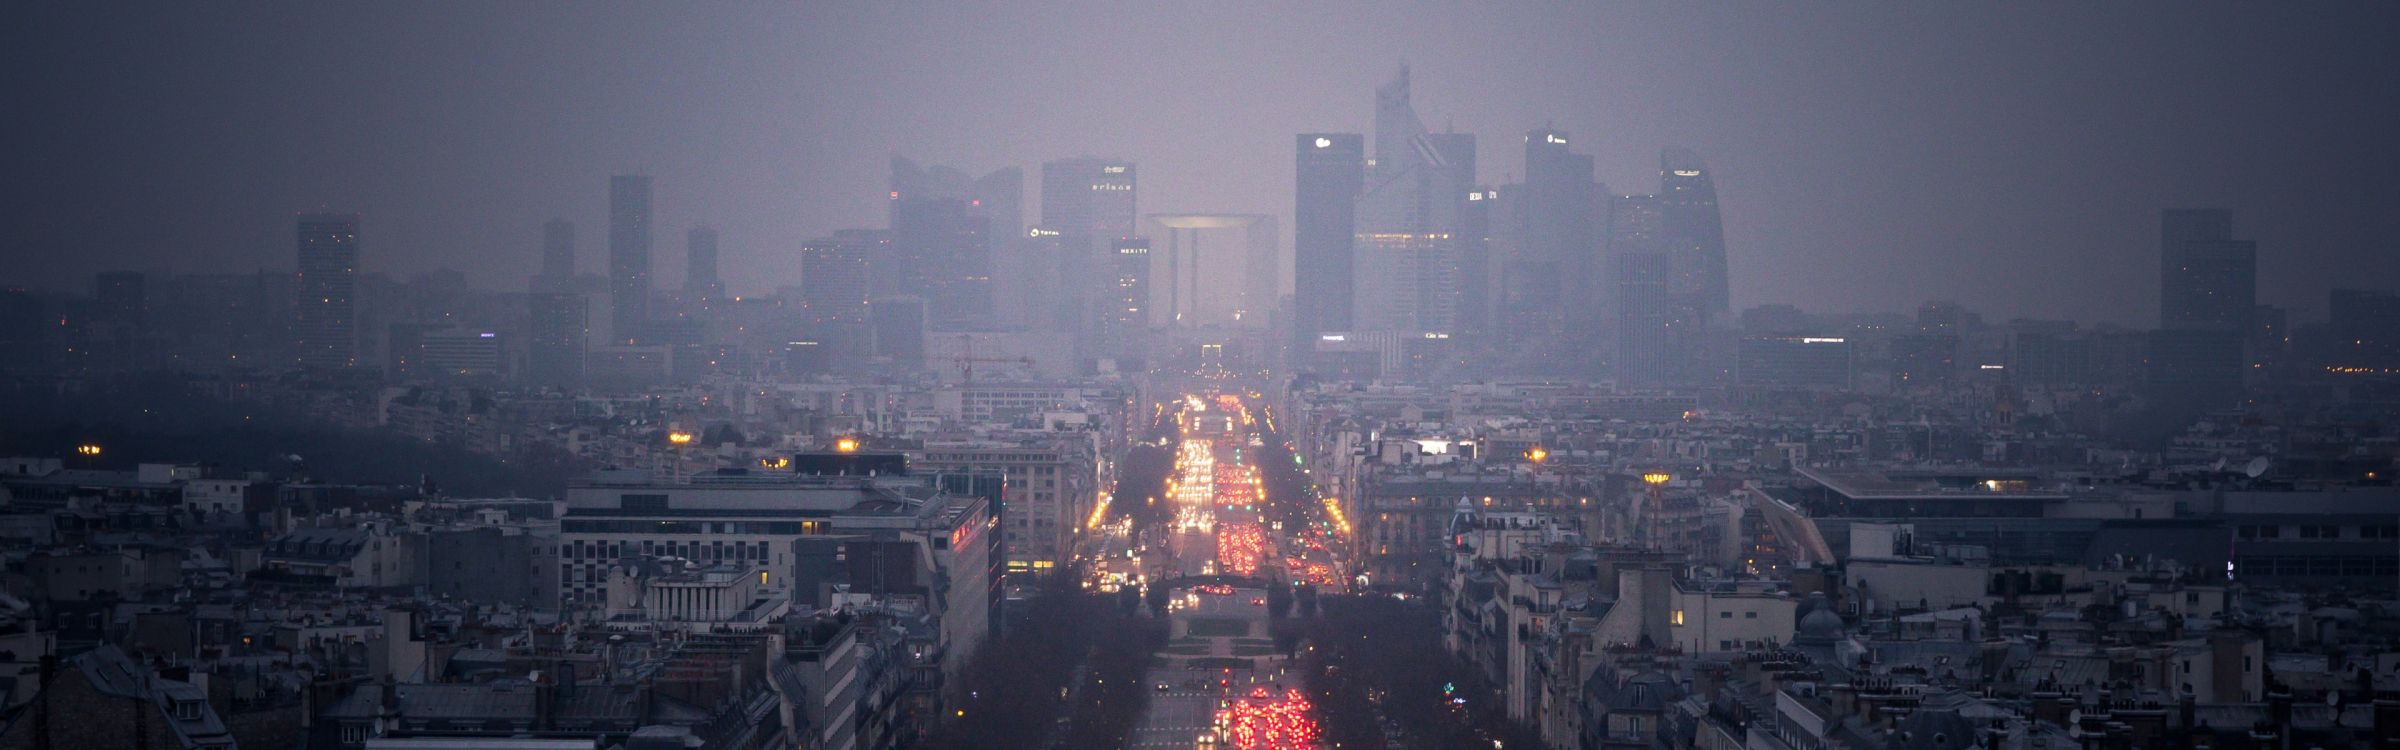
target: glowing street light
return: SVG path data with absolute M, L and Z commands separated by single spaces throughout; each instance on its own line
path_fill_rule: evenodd
M 1549 454 L 1547 450 L 1541 447 L 1537 446 L 1528 451 L 1525 455 L 1531 462 L 1539 464 L 1545 462 Z
M 860 443 L 856 438 L 848 437 L 837 439 L 834 446 L 836 451 L 842 453 L 853 453 L 859 450 Z
M 1667 483 L 1672 479 L 1671 475 L 1661 472 L 1650 472 L 1642 475 L 1642 481 L 1647 484 L 1652 485 L 1659 485 Z
M 85 443 L 76 446 L 75 451 L 78 455 L 89 457 L 94 457 L 99 456 L 102 452 L 102 446 L 92 443 Z
M 673 431 L 667 434 L 667 440 L 670 444 L 679 445 L 686 445 L 691 443 L 697 438 L 694 434 L 684 431 Z

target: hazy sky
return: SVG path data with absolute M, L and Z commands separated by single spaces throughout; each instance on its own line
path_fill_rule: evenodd
M 556 215 L 577 222 L 584 270 L 604 267 L 607 175 L 640 170 L 656 176 L 659 283 L 679 282 L 684 228 L 703 222 L 721 229 L 725 275 L 738 294 L 795 282 L 798 243 L 840 228 L 882 225 L 890 154 L 973 169 L 1025 166 L 1030 220 L 1043 159 L 1083 153 L 1138 160 L 1142 211 L 1273 212 L 1289 230 L 1294 132 L 1369 129 L 1374 87 L 1407 61 L 1427 124 L 1479 134 L 1484 182 L 1522 173 L 1521 133 L 1548 122 L 1571 132 L 1614 192 L 1650 191 L 1661 145 L 1691 146 L 1715 168 L 1726 221 L 1735 308 L 1780 301 L 1812 310 L 1910 309 L 1928 298 L 1953 298 L 1996 319 L 2026 315 L 2151 324 L 2156 311 L 2157 211 L 2170 205 L 2234 208 L 2237 234 L 2260 241 L 2262 301 L 2316 310 L 2329 286 L 2400 287 L 2400 6 L 2391 3 L 1583 4 L 1211 3 L 873 3 L 336 3 L 14 4 L 0 33 L 8 209 L 0 226 L 0 283 L 79 289 L 97 269 L 197 271 L 293 267 L 292 213 L 323 207 L 364 213 L 365 267 L 400 275 L 447 266 L 471 271 L 484 288 L 515 289 L 538 264 L 541 222 Z

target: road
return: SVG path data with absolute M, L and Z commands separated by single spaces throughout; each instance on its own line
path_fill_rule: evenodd
M 1146 679 L 1155 691 L 1149 707 L 1130 739 L 1130 747 L 1162 750 L 1170 748 L 1312 747 L 1317 724 L 1311 708 L 1290 689 L 1301 687 L 1297 675 L 1286 675 L 1282 657 L 1273 653 L 1264 589 L 1219 589 L 1214 592 L 1180 588 L 1169 595 L 1170 641 Z M 1178 520 L 1157 538 L 1168 543 L 1138 551 L 1153 581 L 1206 572 L 1275 575 L 1282 572 L 1278 552 L 1292 541 L 1265 524 L 1268 509 L 1261 506 L 1256 427 L 1245 410 L 1218 397 L 1182 420 L 1184 441 L 1171 476 L 1180 491 L 1169 493 Z M 1250 745 L 1216 743 L 1220 710 L 1229 710 L 1239 730 L 1256 739 Z M 1246 542 L 1227 542 L 1228 527 L 1245 526 Z M 1217 560 L 1221 548 L 1246 552 L 1237 560 Z

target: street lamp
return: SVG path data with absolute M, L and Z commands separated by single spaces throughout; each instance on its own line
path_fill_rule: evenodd
M 102 452 L 102 446 L 92 443 L 84 443 L 75 447 L 75 452 L 79 455 L 87 457 L 98 457 Z
M 849 437 L 845 437 L 837 440 L 834 447 L 837 452 L 846 453 L 854 453 L 859 449 L 860 445 L 859 441 L 855 438 Z
M 683 431 L 673 431 L 667 434 L 667 441 L 671 444 L 680 446 L 692 443 L 695 439 L 695 435 L 689 432 Z
M 1545 461 L 1548 455 L 1548 451 L 1542 447 L 1536 446 L 1529 450 L 1525 455 L 1531 462 L 1538 464 Z

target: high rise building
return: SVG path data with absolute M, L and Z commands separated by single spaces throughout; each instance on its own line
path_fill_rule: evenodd
M 989 220 L 970 211 L 969 201 L 955 198 L 896 198 L 892 216 L 890 262 L 873 266 L 877 294 L 908 295 L 927 301 L 928 324 L 936 330 L 957 331 L 989 329 L 993 312 Z
M 2256 243 L 2232 238 L 2230 212 L 2222 209 L 2177 209 L 2163 212 L 2161 226 L 2161 324 L 2149 341 L 2147 363 L 2150 384 L 2162 394 L 2162 401 L 2191 405 L 2219 404 L 2239 394 L 2246 368 L 2245 346 L 2255 308 Z
M 1376 150 L 1359 204 L 1353 253 L 1353 330 L 1445 335 L 1457 328 L 1459 266 L 1455 241 L 1468 192 L 1473 184 L 1473 137 L 1468 134 L 1428 134 L 1410 102 L 1408 70 L 1404 68 L 1377 92 Z
M 1101 338 L 1113 345 L 1122 346 L 1150 325 L 1150 309 L 1151 241 L 1145 237 L 1129 237 L 1112 242 L 1113 256 L 1111 260 L 1112 292 L 1099 323 Z
M 1459 274 L 1458 329 L 1463 332 L 1481 334 L 1492 332 L 1499 317 L 1496 312 L 1497 290 L 1496 281 L 1499 277 L 1499 260 L 1493 253 L 1492 225 L 1497 191 L 1489 187 L 1475 186 L 1468 190 L 1456 237 Z
M 1060 233 L 1059 276 L 1064 285 L 1057 303 L 1066 309 L 1060 318 L 1078 322 L 1077 334 L 1091 335 L 1098 310 L 1110 293 L 1107 255 L 1113 248 L 1113 240 L 1137 234 L 1137 170 L 1133 163 L 1121 160 L 1083 157 L 1045 161 L 1042 179 L 1042 214 L 1039 227 Z
M 718 234 L 715 229 L 707 227 L 695 227 L 687 232 L 687 267 L 684 285 L 684 296 L 691 301 L 719 299 L 724 296 L 724 285 L 719 275 L 718 260 Z
M 2226 330 L 2246 330 L 2255 304 L 2256 268 L 2255 242 L 2231 238 L 2229 211 L 2210 209 L 2183 209 L 2164 212 L 2162 225 L 2161 324 L 2162 328 Z
M 568 291 L 536 292 L 528 296 L 529 329 L 525 378 L 534 384 L 568 388 L 580 386 L 584 379 L 584 358 L 589 336 L 588 302 L 583 295 Z
M 1294 251 L 1295 279 L 1294 318 L 1296 341 L 1313 342 L 1321 332 L 1349 330 L 1353 303 L 1353 251 L 1357 226 L 1357 201 L 1365 185 L 1364 136 L 1352 133 L 1304 133 L 1297 137 Z
M 543 225 L 542 277 L 556 280 L 571 280 L 577 271 L 574 224 L 565 220 L 554 218 Z
M 137 366 L 146 360 L 149 338 L 147 325 L 148 305 L 144 274 L 132 271 L 117 271 L 95 274 L 93 306 L 85 322 L 85 344 L 94 366 L 106 369 L 123 369 Z
M 301 215 L 297 221 L 298 269 L 294 310 L 293 338 L 296 361 L 304 367 L 315 369 L 346 369 L 357 365 L 357 317 L 356 296 L 359 254 L 357 239 L 360 218 L 355 214 L 314 213 Z
M 890 247 L 889 233 L 877 230 L 843 230 L 831 237 L 807 241 L 801 250 L 800 314 L 809 336 L 817 343 L 826 359 L 863 358 L 871 352 L 871 337 L 868 327 L 871 300 L 874 294 L 872 266 Z
M 890 209 L 894 262 L 877 269 L 883 293 L 923 296 L 928 300 L 935 327 L 947 330 L 981 329 L 1028 322 L 1031 300 L 1017 295 L 1002 300 L 1000 292 L 1018 292 L 1028 277 L 1023 261 L 1022 171 L 1013 167 L 995 170 L 977 178 L 947 166 L 921 167 L 909 159 L 895 156 L 891 160 Z
M 1632 385 L 1650 387 L 1667 385 L 1671 380 L 1676 334 L 1671 296 L 1671 263 L 1658 238 L 1663 213 L 1655 196 L 1621 196 L 1610 201 L 1607 248 L 1612 269 L 1616 335 L 1615 370 L 1620 381 Z
M 649 317 L 649 296 L 652 286 L 652 179 L 645 175 L 621 175 L 612 177 L 610 187 L 609 275 L 611 312 L 610 341 L 618 345 L 630 344 L 641 337 Z
M 1520 207 L 1517 217 L 1523 224 L 1505 295 L 1520 323 L 1520 338 L 1578 346 L 1569 333 L 1578 327 L 1573 322 L 1601 317 L 1605 274 L 1598 273 L 1600 195 L 1605 193 L 1595 179 L 1593 156 L 1571 152 L 1568 133 L 1544 127 L 1525 134 L 1525 181 L 1519 189 Z
M 1669 148 L 1662 151 L 1660 173 L 1661 236 L 1675 265 L 1675 293 L 1685 305 L 1706 316 L 1729 310 L 1728 268 L 1720 213 L 1712 175 L 1698 155 L 1686 149 Z

